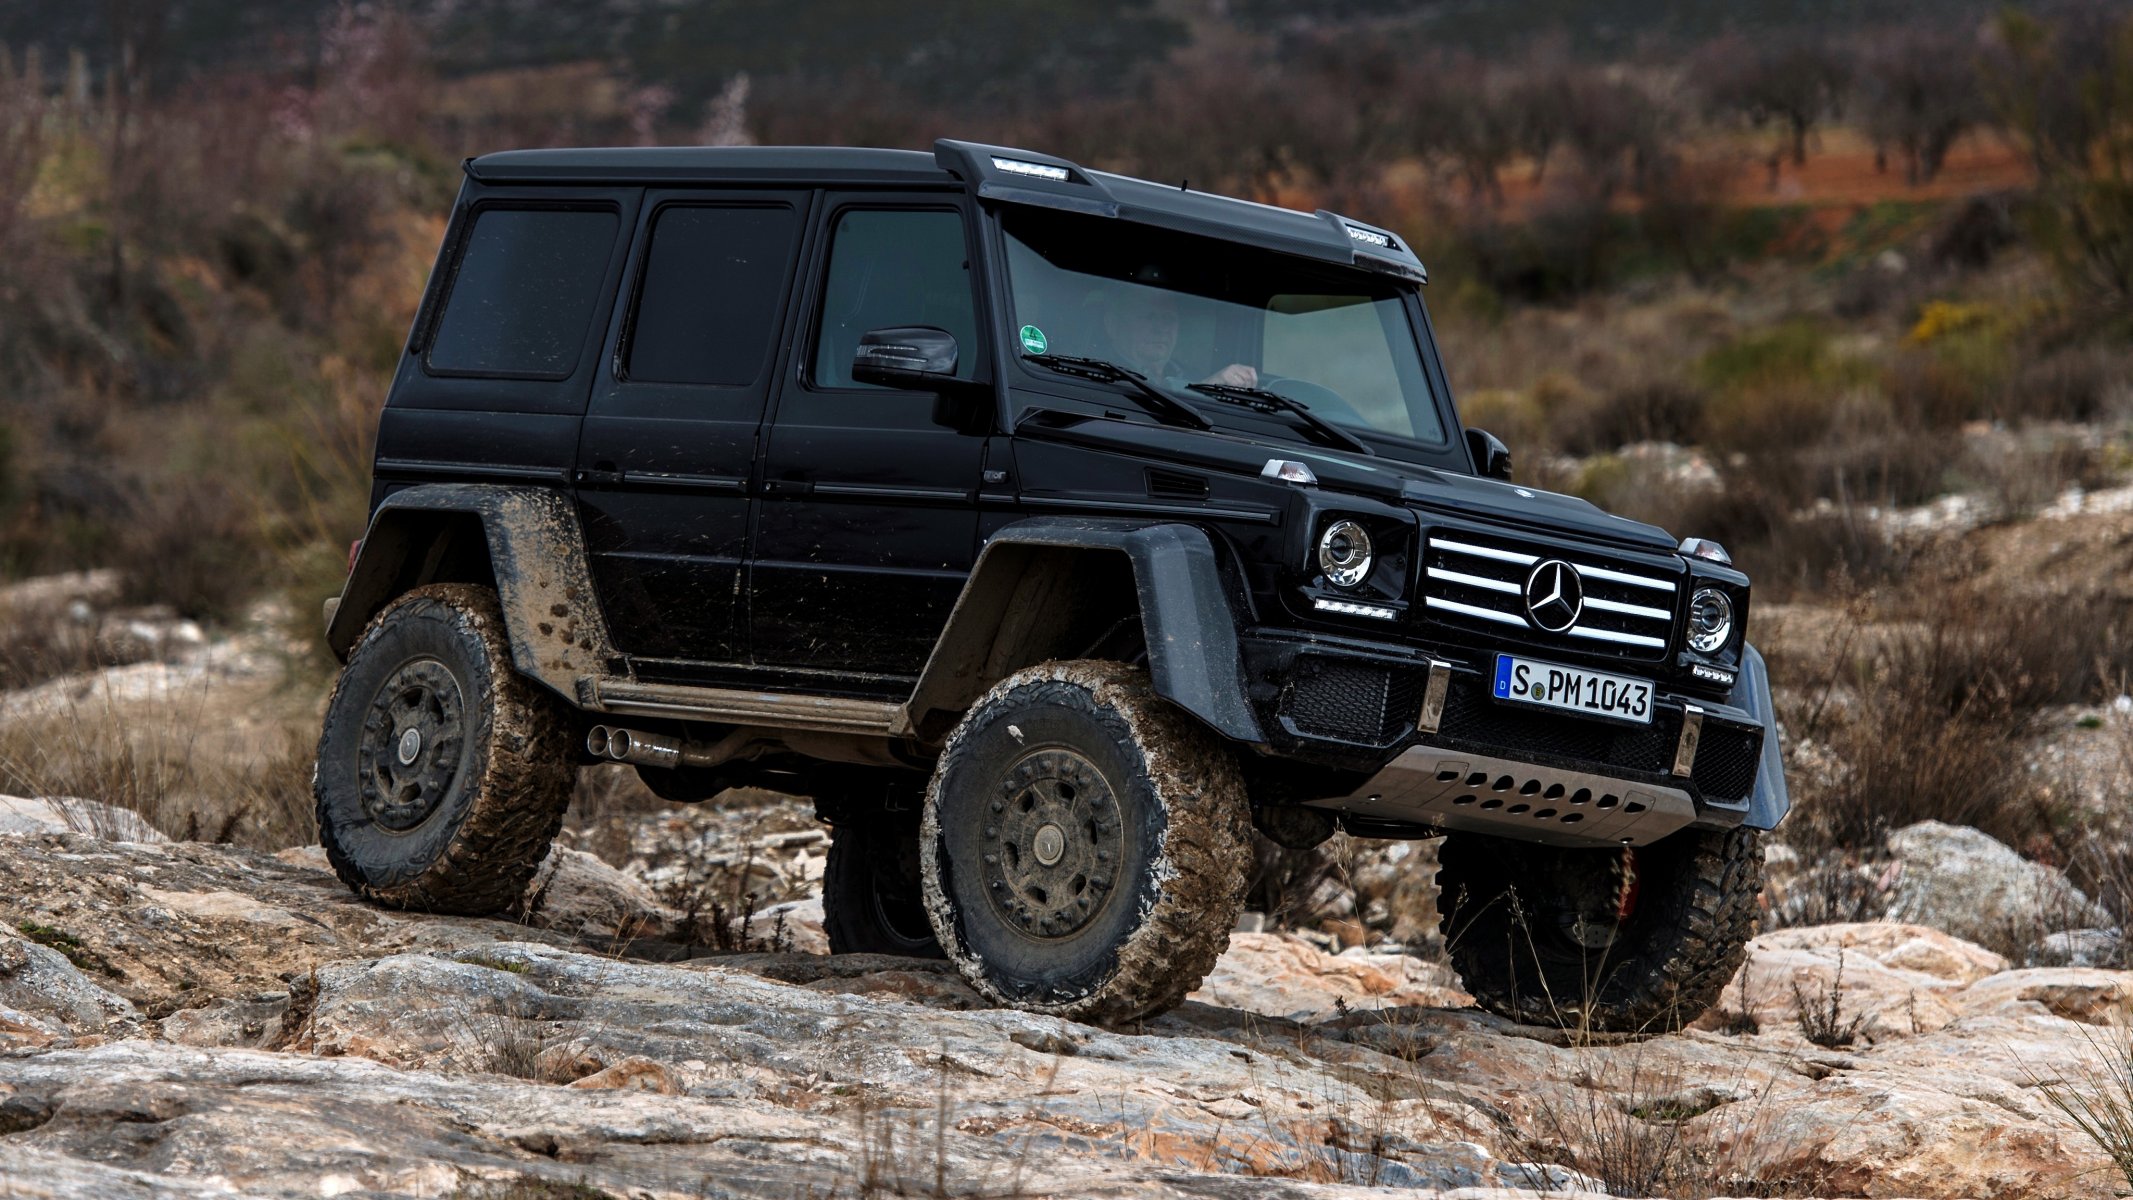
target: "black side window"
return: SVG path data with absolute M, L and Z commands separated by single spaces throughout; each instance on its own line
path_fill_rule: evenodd
M 927 210 L 848 210 L 839 217 L 835 225 L 812 376 L 818 386 L 829 388 L 870 387 L 851 379 L 852 360 L 862 333 L 882 327 L 925 325 L 941 328 L 955 336 L 959 349 L 957 377 L 972 378 L 977 357 L 977 319 L 961 213 Z
M 427 362 L 433 370 L 451 373 L 564 380 L 574 372 L 617 236 L 619 217 L 613 210 L 493 209 L 479 210 L 461 255 L 449 296 L 429 348 Z
M 756 382 L 768 357 L 798 229 L 797 214 L 789 207 L 668 207 L 656 215 L 624 373 L 632 380 L 743 387 Z

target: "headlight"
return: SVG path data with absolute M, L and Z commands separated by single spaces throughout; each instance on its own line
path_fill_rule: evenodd
M 1372 543 L 1366 531 L 1353 520 L 1339 520 L 1324 531 L 1318 546 L 1318 564 L 1329 582 L 1342 588 L 1352 588 L 1362 583 L 1369 575 L 1373 560 Z
M 1727 644 L 1733 631 L 1734 609 L 1731 600 L 1722 590 L 1704 586 L 1694 593 L 1690 609 L 1688 643 L 1693 650 L 1705 654 L 1716 653 Z

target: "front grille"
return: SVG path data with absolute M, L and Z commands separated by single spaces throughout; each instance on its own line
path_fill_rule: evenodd
M 1422 576 L 1426 612 L 1435 621 L 1512 636 L 1519 640 L 1636 660 L 1656 660 L 1671 643 L 1679 595 L 1679 573 L 1581 551 L 1560 552 L 1548 547 L 1462 531 L 1439 531 L 1427 539 Z M 1540 616 L 1527 607 L 1527 587 L 1539 568 L 1552 561 L 1568 564 L 1582 599 L 1568 628 L 1550 629 L 1565 608 L 1544 606 Z M 1555 590 L 1543 579 L 1544 594 Z
M 1670 770 L 1680 730 L 1680 713 L 1663 709 L 1655 713 L 1651 724 L 1643 726 L 1618 725 L 1493 702 L 1488 696 L 1479 676 L 1455 675 L 1451 682 L 1437 736 L 1521 755 L 1538 755 L 1605 767 L 1613 767 L 1648 773 L 1663 773 Z
M 1425 672 L 1307 655 L 1299 659 L 1281 698 L 1281 712 L 1301 734 L 1381 747 L 1393 743 L 1412 730 L 1419 715 Z
M 1714 725 L 1708 719 L 1703 728 L 1691 777 L 1706 797 L 1736 804 L 1746 799 L 1752 791 L 1759 771 L 1763 731 Z

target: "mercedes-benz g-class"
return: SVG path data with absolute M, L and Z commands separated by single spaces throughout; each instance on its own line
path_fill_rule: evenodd
M 1439 910 L 1454 965 L 1482 1005 L 1521 1020 L 1644 1030 L 1692 1020 L 1730 977 L 1755 919 L 1763 832 L 1787 810 L 1767 675 L 1745 638 L 1750 584 L 1721 549 L 1514 482 L 1503 444 L 1461 424 L 1423 301 L 1424 269 L 1399 233 L 1331 212 L 1302 213 L 1100 172 L 1028 151 L 942 140 L 932 152 L 812 148 L 521 150 L 473 158 L 379 426 L 370 524 L 328 615 L 327 642 L 345 663 L 326 715 L 315 782 L 322 841 L 342 879 L 376 902 L 438 911 L 493 912 L 517 897 L 547 852 L 582 764 L 628 762 L 661 797 L 695 803 L 750 785 L 811 797 L 834 832 L 823 897 L 833 950 L 946 955 L 992 1000 L 1092 1020 L 1131 1020 L 1176 1004 L 1211 969 L 1241 911 L 1254 827 L 1291 848 L 1330 837 L 1442 838 Z

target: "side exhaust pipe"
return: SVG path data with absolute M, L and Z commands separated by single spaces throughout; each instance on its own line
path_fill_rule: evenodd
M 597 759 L 668 769 L 683 767 L 713 767 L 731 760 L 751 739 L 739 731 L 715 743 L 687 741 L 670 736 L 602 725 L 590 728 L 586 742 L 587 752 Z

